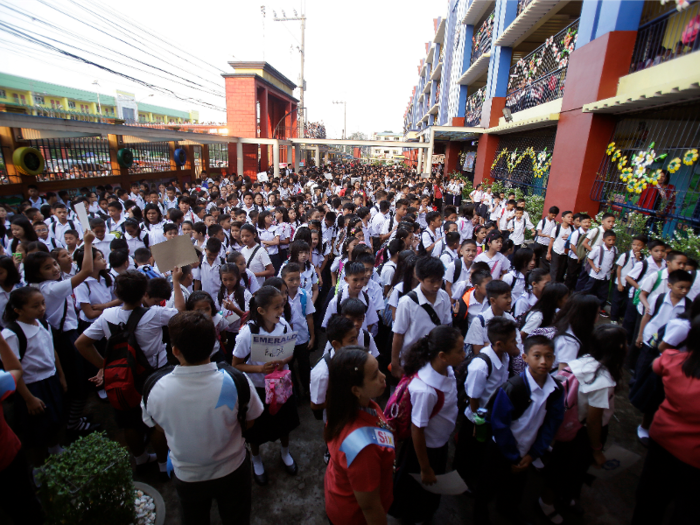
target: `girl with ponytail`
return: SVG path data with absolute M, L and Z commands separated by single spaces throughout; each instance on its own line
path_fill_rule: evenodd
M 429 522 L 439 506 L 441 496 L 426 491 L 421 484 L 430 485 L 436 482 L 436 475 L 446 473 L 449 437 L 454 429 L 458 413 L 456 380 L 453 369 L 465 359 L 463 338 L 459 330 L 447 325 L 441 325 L 432 329 L 430 333 L 412 345 L 405 354 L 404 373 L 413 377 L 408 387 L 411 400 L 411 438 L 401 449 L 398 460 L 398 467 L 394 484 L 394 501 L 388 513 L 397 518 L 412 522 Z M 422 484 L 413 478 L 413 473 L 420 473 Z

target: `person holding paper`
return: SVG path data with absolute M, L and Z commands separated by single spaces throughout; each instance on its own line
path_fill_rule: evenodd
M 262 286 L 250 300 L 250 320 L 239 332 L 233 352 L 232 365 L 246 373 L 254 384 L 261 399 L 265 399 L 265 376 L 276 370 L 287 370 L 293 354 L 283 359 L 265 362 L 253 358 L 253 336 L 275 336 L 290 335 L 294 332 L 283 316 L 286 297 L 281 291 L 272 286 Z M 246 438 L 251 446 L 255 482 L 259 485 L 267 485 L 268 479 L 260 453 L 260 445 L 269 442 L 281 440 L 280 457 L 287 474 L 294 475 L 298 472 L 297 464 L 289 452 L 289 433 L 300 425 L 295 399 L 293 394 L 274 415 L 269 412 L 270 405 L 266 403 L 263 414 L 258 418 L 254 427 L 247 433 Z
M 380 371 L 377 360 L 363 348 L 350 346 L 343 349 L 330 361 L 326 402 L 327 422 L 323 435 L 330 452 L 330 459 L 325 475 L 324 487 L 326 511 L 331 525 L 383 525 L 387 523 L 387 513 L 393 501 L 393 465 L 395 457 L 395 447 L 393 433 L 388 426 L 380 408 L 373 399 L 381 396 L 386 387 L 385 375 Z

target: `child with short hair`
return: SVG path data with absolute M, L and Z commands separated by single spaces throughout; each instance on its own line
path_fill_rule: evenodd
M 142 272 L 148 279 L 162 277 L 164 276 L 153 268 L 153 256 L 148 248 L 143 247 L 136 250 L 134 254 L 134 262 L 135 262 L 137 271 Z
M 80 238 L 77 231 L 70 229 L 66 230 L 63 236 L 63 244 L 71 257 L 73 257 L 74 253 L 77 248 Z
M 613 290 L 613 297 L 611 303 L 611 322 L 618 323 L 625 314 L 629 292 L 630 285 L 626 282 L 626 277 L 634 267 L 636 263 L 643 259 L 642 251 L 646 246 L 648 238 L 644 235 L 634 236 L 631 245 L 631 249 L 625 253 L 621 254 L 616 262 L 616 267 L 615 271 L 616 277 Z
M 556 218 L 560 211 L 557 206 L 550 207 L 546 216 L 537 223 L 535 241 L 533 248 L 537 257 L 539 267 L 546 269 L 550 269 L 550 264 L 551 258 L 547 255 L 550 250 L 551 237 L 557 226 Z M 565 214 L 570 212 L 566 212 L 562 214 L 562 224 L 563 224 Z
M 446 266 L 445 276 L 444 280 L 446 293 L 452 298 L 454 284 L 463 281 L 468 281 L 471 267 L 477 255 L 477 249 L 476 242 L 472 239 L 467 239 L 462 242 L 459 252 L 459 257 Z
M 378 307 L 373 300 L 367 291 L 363 291 L 366 281 L 366 269 L 364 264 L 359 262 L 351 262 L 344 267 L 345 274 L 344 281 L 347 284 L 339 290 L 337 294 L 333 296 L 327 306 L 322 325 L 325 328 L 333 314 L 340 313 L 342 301 L 349 297 L 358 299 L 363 302 L 367 308 L 367 312 L 365 320 L 363 324 L 363 328 L 368 329 L 378 323 L 379 319 L 377 313 Z
M 603 308 L 607 300 L 610 286 L 609 282 L 617 256 L 617 250 L 615 246 L 616 238 L 616 234 L 611 230 L 607 230 L 603 235 L 603 243 L 595 247 L 588 255 L 588 264 L 590 265 L 589 278 L 581 293 L 594 295 L 599 298 L 601 315 L 607 318 L 607 314 Z
M 460 329 L 463 336 L 466 336 L 474 317 L 480 314 L 490 306 L 487 299 L 486 286 L 492 279 L 491 275 L 485 263 L 475 263 L 485 265 L 486 269 L 475 269 L 470 276 L 470 281 L 471 287 L 463 286 L 468 281 L 461 281 L 455 288 L 455 295 L 451 298 L 455 300 L 453 320 L 453 326 Z
M 464 342 L 471 345 L 473 353 L 478 354 L 483 348 L 489 344 L 488 333 L 486 328 L 488 321 L 494 317 L 504 317 L 512 321 L 516 321 L 510 313 L 512 302 L 511 288 L 506 282 L 495 280 L 491 280 L 486 286 L 486 291 L 489 307 L 471 321 L 467 335 Z M 519 348 L 522 348 L 522 343 L 519 332 L 516 336 Z
M 553 282 L 563 282 L 568 266 L 568 255 L 565 246 L 567 241 L 572 233 L 573 216 L 571 211 L 563 211 L 561 219 L 561 223 L 551 228 L 549 241 L 546 250 L 546 257 L 540 259 L 540 267 L 546 269 L 548 264 Z
M 507 273 L 511 266 L 510 262 L 501 252 L 503 245 L 503 237 L 500 232 L 495 230 L 488 235 L 485 245 L 488 248 L 475 258 L 475 262 L 486 262 L 489 266 L 493 279 L 498 280 Z
M 594 248 L 603 244 L 604 240 L 604 233 L 607 231 L 612 230 L 615 224 L 615 216 L 610 213 L 604 213 L 601 220 L 601 225 L 588 232 L 585 238 L 582 242 L 582 245 L 586 252 L 590 254 Z M 581 272 L 576 285 L 576 291 L 582 291 L 586 286 L 590 277 L 590 272 Z
M 574 230 L 565 243 L 564 251 L 568 251 L 567 272 L 565 282 L 566 286 L 573 292 L 580 274 L 584 261 L 579 259 L 577 252 L 579 247 L 582 245 L 590 228 L 591 222 L 591 217 L 585 214 L 578 214 L 578 219 L 574 215 Z
M 514 242 L 514 254 L 521 248 L 525 238 L 525 230 L 527 229 L 531 231 L 534 236 L 536 234 L 534 227 L 529 220 L 524 216 L 525 210 L 521 206 L 515 209 L 514 217 L 507 222 L 507 229 L 510 233 L 509 238 Z

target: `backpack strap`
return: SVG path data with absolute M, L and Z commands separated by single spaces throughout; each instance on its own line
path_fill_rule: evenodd
M 238 395 L 238 409 L 237 418 L 243 432 L 246 429 L 248 405 L 251 397 L 250 387 L 246 375 L 236 368 L 227 363 L 219 362 L 217 366 L 219 370 L 224 370 L 233 379 Z
M 364 332 L 364 347 L 369 349 L 370 345 L 370 335 L 368 331 L 367 330 L 363 330 Z
M 139 307 L 133 310 L 126 323 L 126 329 L 129 334 L 129 343 L 133 348 L 137 350 L 137 355 L 145 356 L 137 341 L 135 333 L 138 324 L 147 311 L 147 308 Z M 146 361 L 147 368 L 151 365 Z
M 454 261 L 454 264 L 453 283 L 457 282 L 461 274 L 462 268 L 462 259 L 463 258 L 459 257 Z
M 480 353 L 474 355 L 472 359 L 472 361 L 476 359 L 480 359 L 484 361 L 486 363 L 487 367 L 487 381 L 490 376 L 492 372 L 493 368 L 493 365 L 491 359 L 486 355 L 480 352 Z
M 667 294 L 659 294 L 656 299 L 655 304 L 654 312 L 650 319 L 652 319 L 657 315 L 662 304 Z M 687 301 L 686 303 L 686 308 L 687 306 Z
M 425 304 L 421 305 L 419 304 L 419 300 L 416 292 L 412 290 L 407 294 L 409 298 L 423 309 L 429 316 L 431 320 L 436 326 L 440 326 L 442 324 L 437 314 L 433 308 L 430 304 L 426 302 Z
M 148 400 L 150 393 L 157 382 L 164 376 L 170 374 L 174 370 L 175 366 L 173 365 L 169 365 L 161 368 L 151 374 L 147 378 L 144 383 L 142 395 L 142 400 L 145 408 L 147 409 Z
M 502 387 L 510 399 L 513 409 L 511 416 L 513 420 L 519 419 L 529 406 L 531 402 L 530 394 L 531 394 L 527 381 L 524 376 L 525 372 L 522 373 L 509 379 Z
M 15 320 L 10 322 L 6 323 L 5 327 L 15 333 L 18 339 L 19 353 L 19 361 L 21 362 L 26 352 L 28 343 L 26 336 L 23 330 Z
M 261 245 L 258 245 L 253 251 L 250 256 L 246 262 L 246 267 L 249 268 L 251 262 L 260 248 L 261 248 Z

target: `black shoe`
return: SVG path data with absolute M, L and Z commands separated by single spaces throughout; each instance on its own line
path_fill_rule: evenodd
M 71 428 L 67 429 L 68 436 L 72 439 L 79 437 L 84 437 L 100 429 L 101 425 L 98 423 L 90 423 L 82 421 L 76 428 Z
M 298 467 L 296 462 L 292 456 L 293 462 L 292 466 L 288 466 L 281 460 L 285 469 L 288 474 L 293 476 L 297 474 L 298 470 Z M 290 456 L 291 458 L 291 453 Z
M 268 477 L 266 472 L 262 472 L 264 473 L 260 475 L 255 474 L 254 469 L 253 472 L 253 478 L 256 484 L 260 486 L 264 486 L 268 484 Z

